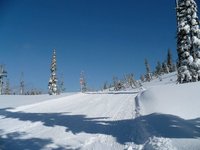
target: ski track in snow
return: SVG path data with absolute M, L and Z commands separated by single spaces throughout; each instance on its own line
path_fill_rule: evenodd
M 2 131 L 0 135 L 6 139 L 6 136 L 15 133 L 24 133 L 18 137 L 21 139 L 38 138 L 45 139 L 52 139 L 52 143 L 47 144 L 44 148 L 49 149 L 60 146 L 71 149 L 112 149 L 124 149 L 124 146 L 118 143 L 114 137 L 107 132 L 110 127 L 105 125 L 110 123 L 108 121 L 116 121 L 126 119 L 132 119 L 134 112 L 134 98 L 137 94 L 103 94 L 99 95 L 95 94 L 84 94 L 80 93 L 74 95 L 56 99 L 49 101 L 40 102 L 35 104 L 23 106 L 18 107 L 14 109 L 1 109 L 1 115 L 6 117 L 1 118 L 0 126 Z M 96 121 L 104 127 L 100 128 L 106 130 L 101 133 L 91 133 L 80 132 L 75 134 L 70 131 L 70 128 L 68 132 L 68 127 L 61 123 L 54 123 L 52 119 L 60 119 L 52 117 L 48 119 L 43 117 L 51 116 L 52 113 L 59 116 L 60 115 L 84 115 L 87 122 L 87 118 Z M 47 126 L 45 125 L 52 122 L 53 126 L 49 125 Z M 7 142 L 6 146 L 11 143 Z M 79 123 L 78 119 L 75 123 Z M 14 127 L 13 124 L 17 124 Z M 64 142 L 67 145 L 63 145 Z M 87 132 L 87 127 L 82 128 L 86 128 Z M 85 126 L 87 126 L 86 122 Z
M 137 144 L 130 145 L 132 144 L 126 145 L 126 149 L 129 150 L 160 150 L 161 146 L 162 148 L 162 150 L 175 150 L 177 149 L 172 146 L 172 142 L 169 138 L 155 137 L 150 135 L 152 134 L 148 132 L 145 127 L 145 120 L 141 119 L 140 118 L 143 114 L 144 110 L 141 109 L 143 109 L 140 103 L 140 98 L 141 96 L 145 91 L 147 89 L 141 88 L 139 93 L 138 94 L 135 98 L 135 118 L 139 118 L 140 119 L 140 121 L 137 121 L 137 127 L 140 127 L 137 129 L 139 133 L 140 132 L 145 132 L 143 133 L 147 136 L 145 137 L 151 137 L 143 144 L 145 145 L 135 145 Z M 153 131 L 153 127 L 151 132 L 155 132 L 157 131 Z M 137 136 L 136 134 L 136 138 L 137 140 Z M 140 138 L 139 136 L 138 138 Z
M 101 135 L 99 135 L 95 137 L 90 138 L 89 141 L 87 141 L 84 148 L 88 149 L 99 149 L 99 143 L 102 143 L 103 147 L 101 147 L 101 149 L 104 148 L 109 148 L 109 150 L 112 146 L 112 149 L 122 149 L 122 146 L 119 145 L 114 142 L 116 142 L 111 136 L 105 135 L 99 134 Z M 125 117 L 126 115 L 127 105 L 127 103 L 124 103 L 114 111 L 113 112 L 112 117 L 109 119 L 113 121 L 119 120 Z M 130 101 L 128 102 L 132 103 L 133 95 L 130 95 L 123 100 L 125 101 Z M 110 111 L 108 111 L 104 113 L 104 116 L 108 116 L 106 115 L 110 113 Z M 131 106 L 128 109 L 129 110 L 133 109 L 133 104 L 128 106 Z M 130 115 L 129 113 L 130 117 L 128 118 L 133 117 L 133 111 Z M 90 148 L 87 146 L 90 145 L 92 145 L 92 146 L 92 148 L 90 146 Z M 97 143 L 95 144 L 93 143 Z M 93 146 L 92 144 L 94 144 Z

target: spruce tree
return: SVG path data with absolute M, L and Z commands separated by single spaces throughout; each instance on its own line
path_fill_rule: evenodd
M 58 93 L 57 84 L 56 69 L 57 71 L 56 64 L 56 51 L 54 48 L 53 53 L 51 66 L 51 70 L 50 68 L 51 73 L 48 86 L 49 90 L 49 94 L 52 95 L 57 95 Z
M 113 82 L 114 90 L 117 90 L 118 88 L 118 78 L 115 76 L 113 76 Z
M 61 80 L 60 85 L 60 93 L 61 93 L 65 92 L 64 81 L 65 80 Z
M 108 89 L 108 85 L 107 82 L 108 81 L 104 82 L 103 89 L 104 90 Z
M 171 51 L 172 50 L 168 49 L 167 58 L 167 65 L 169 69 L 169 72 L 173 72 L 174 71 L 173 68 L 173 63 Z
M 141 74 L 140 79 L 143 83 L 145 80 L 145 79 L 144 75 L 142 75 Z
M 58 82 L 59 87 L 58 88 L 58 93 L 64 93 L 66 89 L 65 90 L 64 81 L 64 77 L 62 73 L 60 79 L 59 77 L 60 80 Z
M 145 63 L 146 71 L 146 81 L 150 81 L 152 79 L 150 69 L 149 63 L 148 63 L 147 59 L 145 59 Z
M 181 83 L 196 81 L 200 79 L 200 51 L 199 53 L 200 47 L 200 36 L 199 23 L 197 13 L 197 5 L 195 1 L 193 0 L 178 0 L 177 3 L 177 41 L 178 63 L 178 82 Z
M 83 93 L 88 91 L 87 87 L 87 83 L 85 77 L 83 70 L 80 75 L 80 80 L 81 92 Z
M 156 76 L 160 76 L 163 72 L 163 71 L 160 61 L 157 62 L 156 71 L 155 72 Z
M 7 95 L 10 95 L 11 93 L 10 84 L 8 79 L 7 79 L 5 87 L 5 92 L 3 92 Z
M 173 72 L 176 71 L 177 71 L 177 67 L 175 63 L 173 65 Z
M 0 65 L 0 95 L 4 94 L 3 93 L 3 89 L 4 79 L 3 81 L 4 77 L 7 77 L 7 70 L 6 72 L 3 65 Z
M 20 89 L 19 93 L 20 95 L 24 95 L 25 93 L 25 86 L 23 78 L 24 75 L 22 71 L 21 75 L 20 79 L 21 77 L 20 82 Z
M 163 73 L 168 74 L 169 72 L 169 68 L 166 62 L 163 62 L 162 65 Z

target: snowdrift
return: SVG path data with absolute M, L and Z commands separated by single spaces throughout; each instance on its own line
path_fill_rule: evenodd
M 200 88 L 200 84 L 198 81 L 197 83 L 179 84 L 170 84 L 164 85 L 152 86 L 148 89 L 141 92 L 138 97 L 139 101 L 141 117 L 139 117 L 140 123 L 139 127 L 145 130 L 144 132 L 146 133 L 145 137 L 150 137 L 149 140 L 150 145 L 148 144 L 144 146 L 144 149 L 153 149 L 159 150 L 164 148 L 169 149 L 186 150 L 190 149 L 197 150 L 200 148 L 200 139 L 199 141 L 200 133 L 200 91 L 199 93 Z M 163 144 L 166 140 L 168 144 Z M 152 140 L 157 142 L 152 142 Z M 168 140 L 170 139 L 170 143 Z M 159 139 L 161 142 L 160 144 Z
M 159 86 L 153 87 L 147 90 L 142 92 L 140 98 L 141 105 L 143 112 L 141 113 L 145 114 L 158 113 L 171 114 L 176 115 L 185 119 L 192 119 L 200 117 L 200 91 L 199 93 L 200 87 L 200 83 L 198 82 L 196 83 L 181 84 L 175 85 L 171 85 Z

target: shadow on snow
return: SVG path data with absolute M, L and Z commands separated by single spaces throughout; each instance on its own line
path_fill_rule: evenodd
M 61 126 L 66 127 L 66 132 L 70 130 L 73 134 L 77 134 L 83 132 L 91 134 L 102 134 L 109 135 L 115 137 L 117 142 L 121 144 L 125 144 L 127 142 L 133 142 L 137 144 L 143 144 L 148 138 L 153 136 L 171 138 L 196 138 L 200 137 L 200 118 L 190 120 L 186 120 L 176 116 L 165 114 L 159 114 L 155 113 L 148 115 L 139 117 L 135 119 L 122 120 L 112 121 L 105 121 L 106 118 L 88 118 L 84 115 L 71 115 L 68 113 L 38 113 L 16 112 L 11 112 L 7 108 L 3 109 L 0 109 L 0 115 L 6 118 L 14 118 L 18 119 L 22 121 L 28 121 L 35 122 L 39 121 L 43 123 L 44 126 L 54 127 L 55 126 Z M 49 139 L 44 140 L 42 139 L 36 139 L 36 138 L 25 140 L 18 139 L 15 137 L 19 137 L 19 133 L 13 133 L 11 134 L 7 134 L 7 139 L 0 138 L 0 142 L 4 142 L 9 141 L 15 144 L 14 147 L 22 147 L 22 149 L 28 149 L 24 147 L 30 144 L 30 148 L 36 147 L 36 149 L 40 149 L 46 145 L 53 142 Z M 23 145 L 24 142 L 29 144 Z
M 35 138 L 25 139 L 21 139 L 19 138 L 27 133 L 19 132 L 12 132 L 14 133 L 9 133 L 3 136 L 2 138 L 0 135 L 0 150 L 38 150 L 43 148 L 47 145 L 53 143 L 51 139 L 45 139 Z M 50 148 L 53 150 L 66 150 L 66 148 L 59 146 L 56 148 Z M 0 131 L 1 133 L 1 129 Z

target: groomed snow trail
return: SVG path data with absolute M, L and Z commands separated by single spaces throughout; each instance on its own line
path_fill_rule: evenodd
M 134 99 L 137 94 L 83 94 L 79 93 L 74 95 L 69 96 L 25 106 L 21 106 L 14 109 L 0 109 L 0 135 L 1 145 L 0 149 L 21 149 L 30 149 L 35 146 L 38 149 L 116 149 L 125 149 L 125 142 L 130 142 L 126 137 L 130 137 L 130 135 L 121 135 L 119 130 L 123 128 L 125 134 L 130 133 L 125 130 L 126 126 L 126 122 L 124 120 L 130 121 L 135 115 L 134 109 L 135 103 Z

